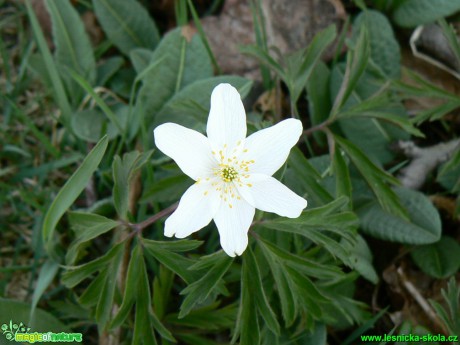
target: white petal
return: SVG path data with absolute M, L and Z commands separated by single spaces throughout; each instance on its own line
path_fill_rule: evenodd
M 246 136 L 246 113 L 240 95 L 236 89 L 229 84 L 220 84 L 214 88 L 211 97 L 211 103 L 210 112 L 207 124 L 207 135 L 212 147 L 216 152 L 220 150 L 229 151 L 235 149 L 238 144 L 243 142 Z
M 181 198 L 177 210 L 165 221 L 165 228 L 164 232 L 165 236 L 171 237 L 174 235 L 178 238 L 184 238 L 204 227 L 209 224 L 211 220 L 219 208 L 221 202 L 219 196 L 210 183 L 201 182 L 194 184 L 188 188 Z
M 298 141 L 303 129 L 301 121 L 294 119 L 287 119 L 271 127 L 259 131 L 251 135 L 246 140 L 244 153 L 239 157 L 245 160 L 254 160 L 255 162 L 250 165 L 250 172 L 263 174 L 271 176 L 283 165 L 287 158 L 291 149 Z
M 208 139 L 205 136 L 198 132 L 173 123 L 166 123 L 157 127 L 154 131 L 154 137 L 156 146 L 166 155 L 172 158 L 178 165 L 183 172 L 193 179 L 203 178 L 212 174 L 212 169 L 218 164 L 212 155 Z
M 251 174 L 249 178 L 245 179 L 246 184 L 242 187 L 237 187 L 242 197 L 250 204 L 263 211 L 275 213 L 281 216 L 292 218 L 297 218 L 301 213 L 303 209 L 307 207 L 307 201 L 296 194 L 280 182 L 272 177 L 260 174 Z
M 230 256 L 241 255 L 248 245 L 248 237 L 247 233 L 254 217 L 255 212 L 255 208 L 242 199 L 240 200 L 234 200 L 232 203 L 232 208 L 229 207 L 228 203 L 222 202 L 219 209 L 213 218 L 219 231 L 221 245 L 224 251 Z

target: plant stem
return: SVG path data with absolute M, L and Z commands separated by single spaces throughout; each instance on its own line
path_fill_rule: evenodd
M 121 224 L 132 229 L 133 230 L 128 236 L 123 239 L 123 241 L 130 239 L 137 234 L 139 234 L 145 228 L 159 220 L 175 211 L 178 206 L 178 203 L 176 203 L 157 213 L 151 217 L 139 223 L 131 223 L 121 220 Z
M 303 134 L 307 136 L 309 136 L 313 134 L 315 132 L 320 130 L 324 130 L 329 124 L 330 126 L 330 121 L 328 120 L 325 121 L 317 125 L 307 129 L 303 131 Z

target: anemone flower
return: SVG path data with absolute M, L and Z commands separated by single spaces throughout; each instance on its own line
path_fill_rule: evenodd
M 298 217 L 307 205 L 307 201 L 293 192 L 272 176 L 284 163 L 288 157 L 290 150 L 297 142 L 302 132 L 302 123 L 295 119 L 286 119 L 271 127 L 259 131 L 247 137 L 246 114 L 238 91 L 229 84 L 220 84 L 212 91 L 210 112 L 207 124 L 207 137 L 198 132 L 173 123 L 166 123 L 159 126 L 154 130 L 155 144 L 164 154 L 172 158 L 186 175 L 196 181 L 183 195 L 176 210 L 165 222 L 164 236 L 184 238 L 204 227 L 213 219 L 219 232 L 221 247 L 230 256 L 241 255 L 248 246 L 248 231 L 253 220 L 256 208 L 263 211 L 275 213 L 281 216 L 292 218 Z

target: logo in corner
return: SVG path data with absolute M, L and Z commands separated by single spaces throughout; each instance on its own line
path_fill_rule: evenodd
M 1 330 L 6 339 L 10 341 L 21 342 L 36 343 L 34 342 L 82 342 L 82 333 L 67 333 L 63 332 L 59 333 L 48 332 L 44 333 L 34 332 L 29 332 L 31 328 L 26 326 L 23 322 L 17 324 L 10 320 L 9 323 L 5 323 L 1 325 Z

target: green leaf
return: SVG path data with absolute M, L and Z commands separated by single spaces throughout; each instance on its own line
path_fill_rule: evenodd
M 106 271 L 105 278 L 102 288 L 98 290 L 99 294 L 99 297 L 95 313 L 95 317 L 98 324 L 99 328 L 105 330 L 107 326 L 109 320 L 113 309 L 113 304 L 115 293 L 117 286 L 117 281 L 118 273 L 123 256 L 123 252 L 121 250 L 108 264 L 104 271 Z
M 125 282 L 124 290 L 123 301 L 119 308 L 117 313 L 111 322 L 109 329 L 118 328 L 126 319 L 136 299 L 138 288 L 141 278 L 142 265 L 141 261 L 143 258 L 141 252 L 140 246 L 136 246 L 132 251 L 127 271 Z
M 436 179 L 443 187 L 452 192 L 456 193 L 460 192 L 460 150 L 457 150 L 449 160 L 445 163 L 440 168 Z
M 411 253 L 414 262 L 426 273 L 433 277 L 440 279 L 446 278 L 456 273 L 460 268 L 460 246 L 457 241 L 450 237 L 444 236 L 437 242 L 432 244 L 416 247 Z
M 99 142 L 89 153 L 80 166 L 61 189 L 48 210 L 45 216 L 43 224 L 43 237 L 45 242 L 50 242 L 53 237 L 54 230 L 61 217 L 74 202 L 87 185 L 92 175 L 96 170 L 104 154 L 107 147 L 108 141 L 107 137 L 103 137 Z
M 394 113 L 388 106 L 391 102 L 387 94 L 379 94 L 378 95 L 367 99 L 352 106 L 345 110 L 340 112 L 336 117 L 340 119 L 353 118 L 373 118 L 386 121 L 400 127 L 407 132 L 415 136 L 424 137 L 424 134 L 413 126 L 412 122 L 405 117 Z
M 126 55 L 129 55 L 130 51 L 135 48 L 142 48 L 153 49 L 159 41 L 159 34 L 156 26 L 153 20 L 149 15 L 146 9 L 136 0 L 93 0 L 94 10 L 100 24 L 112 43 Z
M 370 48 L 367 29 L 362 27 L 352 50 L 348 52 L 345 73 L 340 88 L 337 93 L 330 115 L 330 119 L 334 120 L 337 113 L 347 101 L 354 90 L 359 80 L 365 71 L 370 57 Z
M 269 247 L 264 244 L 266 242 L 258 241 L 272 273 L 271 275 L 274 279 L 280 301 L 283 318 L 287 327 L 289 327 L 294 321 L 297 315 L 298 310 L 296 301 L 297 297 L 294 295 L 293 286 L 293 282 L 287 274 L 283 263 L 280 257 L 277 256 Z
M 165 122 L 174 122 L 190 128 L 194 128 L 199 129 L 205 126 L 209 114 L 210 104 L 210 99 L 212 91 L 219 83 L 229 83 L 239 91 L 242 99 L 248 94 L 252 86 L 253 82 L 245 78 L 234 76 L 219 76 L 196 81 L 190 84 L 177 93 L 166 103 L 158 114 L 156 119 L 155 124 L 159 124 Z
M 279 335 L 280 333 L 280 328 L 275 314 L 270 306 L 269 299 L 268 301 L 263 285 L 259 265 L 249 246 L 243 255 L 242 284 L 247 286 L 251 295 L 254 296 L 256 303 L 255 303 L 260 314 L 264 320 L 266 325 L 274 334 Z
M 284 266 L 287 265 L 301 272 L 318 279 L 335 279 L 342 274 L 341 270 L 334 266 L 327 265 L 316 261 L 309 258 L 293 254 L 262 238 L 260 238 L 260 244 L 263 249 L 265 254 L 275 256 L 272 259 Z
M 121 219 L 127 220 L 128 212 L 132 205 L 129 205 L 129 196 L 131 183 L 136 174 L 149 160 L 153 152 L 153 150 L 142 153 L 137 152 L 139 151 L 134 151 L 124 154 L 122 159 L 118 156 L 115 157 L 112 165 L 114 182 L 113 195 L 115 208 L 116 208 L 118 215 Z
M 437 210 L 425 195 L 416 191 L 399 187 L 395 189 L 396 195 L 400 198 L 402 206 L 408 211 L 409 219 L 404 219 L 388 212 L 383 210 L 376 202 L 371 202 L 357 211 L 361 221 L 362 230 L 367 234 L 385 240 L 408 244 L 427 244 L 437 242 L 440 238 L 442 226 L 439 214 Z
M 188 176 L 184 174 L 179 170 L 177 174 L 156 180 L 155 183 L 151 185 L 144 189 L 144 193 L 139 201 L 142 203 L 153 202 L 174 202 L 180 199 L 184 193 L 194 182 Z
M 365 154 L 349 141 L 338 136 L 334 136 L 334 139 L 346 153 L 364 178 L 376 196 L 383 209 L 406 220 L 407 218 L 407 214 L 396 194 L 386 183 L 396 184 L 400 183 L 394 177 L 380 169 L 366 157 Z
M 140 75 L 149 65 L 152 58 L 153 51 L 149 49 L 141 48 L 136 48 L 132 50 L 131 50 L 129 55 L 132 63 L 136 71 L 137 75 Z
M 156 241 L 144 239 L 143 242 L 144 246 L 148 249 L 157 250 L 155 249 L 160 249 L 173 252 L 185 252 L 193 250 L 199 247 L 204 241 L 192 240 L 187 240 L 165 241 Z
M 96 214 L 79 212 L 69 212 L 69 222 L 75 233 L 76 237 L 69 248 L 66 255 L 66 264 L 73 265 L 78 255 L 79 250 L 82 244 L 95 238 L 105 233 L 114 228 L 118 225 L 118 222 Z
M 0 309 L 2 312 L 0 323 L 3 324 L 11 320 L 17 324 L 23 322 L 26 326 L 31 328 L 31 332 L 41 332 L 45 333 L 50 331 L 51 329 L 55 332 L 71 332 L 70 328 L 62 323 L 54 316 L 52 314 L 38 308 L 37 309 L 32 319 L 29 319 L 31 308 L 31 304 L 8 299 L 0 298 Z M 2 334 L 2 344 L 10 344 L 15 342 L 9 342 L 4 338 L 5 334 Z
M 139 92 L 138 101 L 142 103 L 142 109 L 148 110 L 145 121 L 149 123 L 173 95 L 186 86 L 198 80 L 212 77 L 213 73 L 211 62 L 204 46 L 200 39 L 196 34 L 190 41 L 185 37 L 180 28 L 177 28 L 164 36 L 157 48 L 153 53 L 150 65 L 158 63 L 158 67 L 143 73 L 142 80 L 143 84 Z
M 336 197 L 344 196 L 351 200 L 352 196 L 352 188 L 350 176 L 348 167 L 346 162 L 343 156 L 342 150 L 336 147 L 333 158 L 332 165 L 336 180 Z
M 43 61 L 53 88 L 53 92 L 57 103 L 62 113 L 62 122 L 71 133 L 73 133 L 72 127 L 70 125 L 71 112 L 72 112 L 70 104 L 68 99 L 61 79 L 45 38 L 37 18 L 31 5 L 30 0 L 26 0 L 26 5 L 27 11 L 36 40 L 40 51 L 43 56 Z
M 318 125 L 327 120 L 330 111 L 332 106 L 329 86 L 330 82 L 330 71 L 326 64 L 320 61 L 316 65 L 312 72 L 311 78 L 308 79 L 306 86 L 310 118 L 312 126 Z M 324 134 L 318 132 L 314 132 L 313 135 L 316 141 L 317 141 L 323 145 L 325 144 L 325 139 Z
M 446 304 L 447 304 L 448 308 L 433 300 L 430 300 L 430 302 L 433 307 L 438 315 L 442 320 L 447 327 L 450 334 L 456 335 L 460 337 L 460 310 L 459 306 L 460 290 L 456 281 L 455 277 L 451 277 L 448 283 L 447 292 L 444 288 L 441 291 Z
M 186 296 L 180 308 L 179 318 L 181 318 L 188 314 L 196 305 L 205 301 L 220 281 L 229 268 L 233 261 L 233 260 L 221 252 L 218 252 L 218 256 L 215 263 L 202 278 L 194 282 L 181 291 L 181 295 L 186 295 Z
M 82 281 L 94 273 L 101 270 L 109 264 L 113 260 L 117 257 L 123 252 L 124 244 L 125 243 L 121 242 L 112 247 L 106 254 L 88 263 L 77 266 L 70 266 L 64 267 L 68 270 L 62 275 L 62 281 L 65 286 L 69 288 L 72 288 L 77 285 Z
M 134 329 L 133 345 L 142 342 L 149 344 L 156 344 L 155 337 L 153 330 L 157 331 L 163 339 L 175 342 L 175 340 L 171 333 L 160 321 L 152 309 L 151 294 L 148 275 L 147 274 L 145 263 L 142 256 L 139 261 L 140 269 L 140 274 L 137 281 L 135 326 Z
M 353 29 L 355 36 L 364 25 L 369 32 L 370 56 L 373 62 L 390 78 L 399 78 L 400 74 L 401 54 L 399 44 L 395 37 L 391 24 L 385 15 L 377 11 L 368 9 L 357 16 L 353 24 Z
M 71 120 L 71 123 L 77 137 L 82 140 L 86 141 L 90 143 L 97 143 L 101 138 L 103 136 L 107 134 L 109 141 L 116 137 L 118 131 L 112 126 L 108 125 L 108 122 L 105 116 L 99 111 L 95 109 L 89 109 L 87 110 L 79 111 L 74 113 Z
M 374 284 L 378 284 L 378 276 L 372 264 L 373 256 L 371 251 L 363 237 L 358 235 L 356 243 L 352 244 L 348 242 L 343 241 L 342 245 L 348 250 L 350 254 L 349 258 L 350 266 L 360 273 L 362 276 Z
M 50 0 L 46 0 L 46 5 L 49 11 L 53 25 L 53 35 L 56 48 L 55 52 L 56 62 L 65 74 L 65 68 L 67 67 L 75 71 L 91 84 L 94 84 L 96 77 L 96 63 L 90 41 L 78 13 L 71 4 L 69 0 L 62 0 L 58 1 Z
M 313 205 L 323 205 L 333 200 L 333 197 L 329 193 L 318 181 L 321 180 L 321 176 L 309 162 L 298 148 L 294 147 L 291 151 L 288 160 L 288 164 L 294 171 L 297 176 L 297 179 L 300 181 L 307 192 L 307 199 L 312 198 Z
M 94 100 L 98 105 L 110 121 L 113 126 L 117 129 L 120 134 L 123 134 L 123 127 L 119 121 L 117 116 L 101 97 L 97 94 L 88 82 L 78 74 L 73 71 L 74 70 L 69 70 L 69 73 L 74 80 L 90 95 L 91 95 Z
M 241 279 L 241 294 L 239 310 L 236 325 L 231 343 L 234 343 L 239 335 L 240 340 L 239 345 L 260 345 L 260 333 L 259 322 L 257 312 L 256 297 L 251 293 L 249 280 Z
M 55 262 L 51 260 L 47 260 L 41 268 L 35 288 L 33 293 L 31 307 L 30 315 L 30 319 L 33 319 L 35 314 L 37 304 L 38 304 L 39 300 L 45 291 L 49 286 L 56 275 L 60 266 Z
M 451 15 L 460 10 L 460 0 L 405 0 L 394 11 L 392 17 L 396 24 L 403 27 L 415 27 L 419 25 L 426 24 Z
M 288 77 L 289 79 L 285 81 L 290 89 L 291 95 L 291 100 L 295 103 L 304 89 L 311 75 L 314 68 L 320 59 L 326 49 L 335 39 L 337 34 L 335 25 L 331 25 L 316 34 L 302 57 L 301 64 L 289 64 L 287 71 Z
M 97 78 L 96 85 L 104 86 L 116 73 L 122 67 L 124 63 L 124 59 L 119 56 L 113 56 L 102 62 L 97 68 Z

